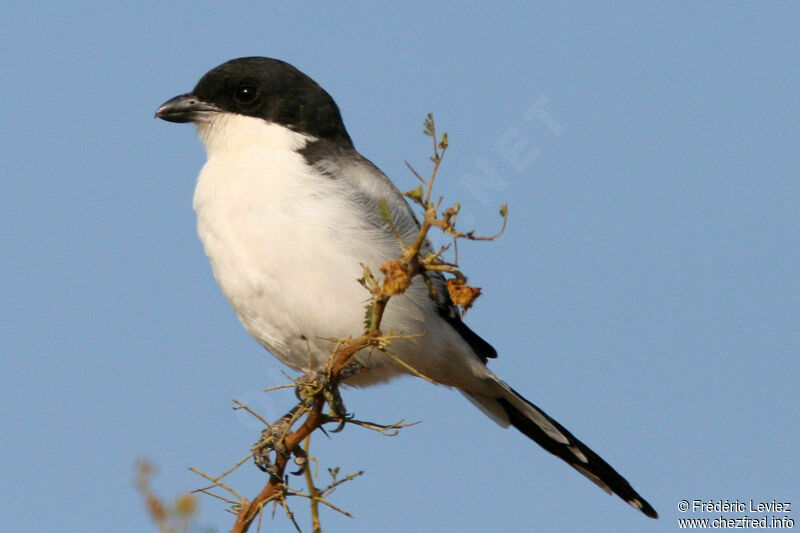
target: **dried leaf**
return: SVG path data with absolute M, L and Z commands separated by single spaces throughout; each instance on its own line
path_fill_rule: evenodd
M 466 281 L 462 279 L 448 279 L 446 283 L 449 295 L 454 304 L 460 307 L 465 311 L 471 307 L 476 299 L 480 296 L 481 292 L 480 288 L 466 285 Z
M 393 295 L 403 293 L 408 287 L 411 281 L 411 277 L 407 267 L 401 261 L 390 261 L 381 266 L 381 270 L 384 275 L 383 289 L 386 295 Z
M 439 145 L 439 148 L 443 150 L 448 148 L 449 144 L 448 136 L 446 132 L 442 135 Z
M 197 501 L 196 497 L 190 494 L 181 494 L 176 497 L 174 508 L 179 517 L 189 517 L 194 515 L 197 509 Z

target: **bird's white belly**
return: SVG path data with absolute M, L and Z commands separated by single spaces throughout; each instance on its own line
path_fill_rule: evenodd
M 221 289 L 249 333 L 284 363 L 295 368 L 306 369 L 326 361 L 335 344 L 326 339 L 360 335 L 363 326 L 364 306 L 370 294 L 356 281 L 363 272 L 358 260 L 374 265 L 383 262 L 376 246 L 371 246 L 365 230 L 358 221 L 348 220 L 348 207 L 341 204 L 342 195 L 332 194 L 331 188 L 338 186 L 334 181 L 309 174 L 297 154 L 285 152 L 232 159 L 210 158 L 199 177 L 194 202 L 198 218 L 198 233 Z M 314 183 L 283 183 L 271 176 L 291 175 Z

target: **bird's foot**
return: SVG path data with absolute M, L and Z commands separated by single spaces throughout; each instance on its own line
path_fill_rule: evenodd
M 356 362 L 352 362 L 343 369 L 335 383 L 330 380 L 327 369 L 322 369 L 306 374 L 295 381 L 297 396 L 304 405 L 308 405 L 321 392 L 324 396 L 325 400 L 329 407 L 329 412 L 326 416 L 332 421 L 338 421 L 341 425 L 334 432 L 340 431 L 346 422 L 351 419 L 352 415 L 348 413 L 340 394 L 338 383 L 364 370 L 364 366 Z
M 294 455 L 296 464 L 301 468 L 292 474 L 299 475 L 303 473 L 307 465 L 307 457 L 302 447 L 298 445 L 292 450 L 288 450 L 285 445 L 285 437 L 290 433 L 298 407 L 296 407 L 276 422 L 263 430 L 260 440 L 251 448 L 255 464 L 258 468 L 274 477 L 280 477 L 279 468 L 269 455 L 274 451 L 276 455 L 280 454 L 287 459 Z

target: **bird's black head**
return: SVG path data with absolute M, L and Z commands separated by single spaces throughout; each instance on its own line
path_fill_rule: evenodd
M 340 146 L 352 146 L 337 106 L 329 94 L 310 78 L 288 63 L 275 59 L 260 57 L 246 57 L 229 61 L 211 70 L 201 78 L 191 93 L 175 97 L 161 106 L 156 113 L 156 117 L 173 122 L 185 122 L 204 121 L 210 113 L 229 112 L 258 118 L 288 127 L 292 130 L 332 142 Z

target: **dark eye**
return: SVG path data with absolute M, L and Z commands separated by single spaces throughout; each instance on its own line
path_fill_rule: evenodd
M 247 104 L 252 102 L 257 98 L 258 94 L 256 87 L 250 84 L 245 84 L 238 87 L 234 95 L 235 100 L 243 104 Z

